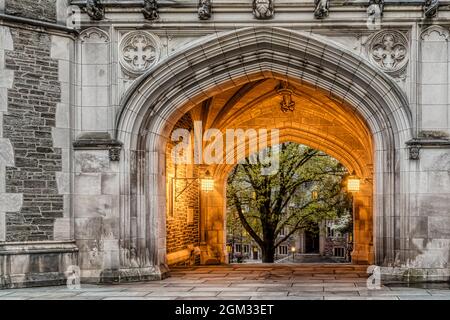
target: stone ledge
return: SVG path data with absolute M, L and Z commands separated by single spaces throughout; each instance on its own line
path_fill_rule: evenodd
M 91 133 L 85 133 L 80 136 L 73 144 L 74 150 L 109 150 L 109 157 L 111 161 L 120 161 L 120 152 L 124 144 L 119 141 L 111 138 L 110 134 L 105 132 L 93 132 Z
M 437 148 L 435 147 L 442 148 L 450 148 L 450 140 L 448 139 L 437 139 L 421 138 L 417 138 L 407 141 L 406 144 L 407 146 L 411 147 L 432 148 Z
M 99 277 L 93 276 L 89 276 L 83 275 L 84 271 L 81 272 L 81 283 L 99 284 L 100 283 L 106 284 L 119 283 L 135 282 L 148 281 L 155 281 L 162 280 L 170 276 L 170 272 L 167 266 L 163 265 L 159 265 L 161 266 L 138 268 L 123 268 L 115 270 L 105 270 L 101 271 Z
M 70 241 L 63 242 L 59 241 L 45 241 L 43 242 L 26 242 L 4 243 L 0 243 L 0 289 L 58 285 L 66 284 L 67 278 L 67 271 L 69 267 L 77 265 L 78 261 L 78 249 L 74 242 Z
M 396 267 L 380 267 L 381 273 L 381 279 L 383 284 L 390 283 L 409 283 L 432 282 L 450 282 L 450 268 L 418 268 Z
M 78 252 L 78 248 L 74 241 L 49 241 L 45 242 L 10 242 L 0 243 L 0 255 L 16 255 L 29 254 L 52 253 Z

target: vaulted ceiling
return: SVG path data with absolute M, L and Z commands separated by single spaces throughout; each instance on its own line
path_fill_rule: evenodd
M 372 160 L 373 155 L 371 133 L 362 119 L 351 106 L 314 87 L 291 81 L 287 82 L 274 79 L 265 79 L 251 82 L 220 93 L 191 109 L 190 113 L 193 121 L 202 121 L 203 129 L 215 128 L 225 132 L 226 129 L 280 129 L 280 142 L 290 141 L 304 144 L 322 150 L 339 160 L 350 170 L 354 170 L 362 176 L 371 176 Z M 278 90 L 283 83 L 289 88 L 287 100 L 291 99 L 295 104 L 292 111 L 283 111 L 281 105 L 283 101 L 283 94 Z M 221 169 L 225 172 L 230 169 L 225 166 Z

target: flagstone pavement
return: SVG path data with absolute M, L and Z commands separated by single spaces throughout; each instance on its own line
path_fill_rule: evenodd
M 189 268 L 173 268 L 170 277 L 161 281 L 134 283 L 125 283 L 109 285 L 94 285 L 82 284 L 80 289 L 72 290 L 64 286 L 0 290 L 0 300 L 37 300 L 140 300 L 191 300 L 195 299 L 206 300 L 331 300 L 357 300 L 424 300 L 450 300 L 450 287 L 449 283 L 441 284 L 429 284 L 412 287 L 400 283 L 393 286 L 383 285 L 377 290 L 368 290 L 366 283 L 367 279 L 366 266 L 359 266 L 347 264 L 316 264 L 301 265 L 297 264 L 271 265 L 262 264 L 256 265 L 241 264 L 237 265 L 215 266 L 211 267 L 201 266 Z

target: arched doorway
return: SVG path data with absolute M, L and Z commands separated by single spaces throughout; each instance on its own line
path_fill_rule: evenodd
M 194 43 L 181 53 L 171 57 L 152 70 L 133 87 L 123 103 L 123 108 L 118 121 L 117 138 L 124 143 L 125 158 L 121 162 L 123 172 L 127 172 L 122 182 L 122 193 L 132 195 L 122 202 L 124 220 L 129 221 L 122 230 L 125 247 L 134 243 L 137 253 L 148 266 L 156 267 L 166 264 L 166 147 L 173 129 L 184 115 L 214 96 L 256 82 L 266 80 L 285 81 L 304 91 L 314 90 L 313 98 L 319 95 L 334 103 L 339 120 L 351 127 L 354 132 L 361 130 L 370 142 L 364 144 L 364 152 L 360 153 L 348 149 L 352 144 L 340 143 L 337 134 L 332 144 L 323 132 L 318 131 L 302 132 L 301 128 L 286 126 L 282 139 L 299 141 L 323 149 L 356 171 L 367 183 L 362 187 L 359 216 L 362 229 L 369 230 L 373 224 L 374 233 L 364 232 L 356 242 L 363 247 L 354 249 L 360 256 L 359 261 L 380 263 L 393 260 L 399 249 L 400 230 L 396 227 L 403 215 L 395 199 L 400 195 L 401 175 L 398 162 L 405 158 L 404 142 L 410 138 L 410 113 L 406 99 L 393 81 L 352 53 L 308 34 L 294 32 L 278 28 L 246 28 L 211 36 L 198 43 Z M 223 194 L 223 184 L 216 183 L 217 188 L 210 195 L 208 204 L 203 206 L 219 221 L 223 203 L 214 193 Z M 216 238 L 216 246 L 224 246 L 219 230 L 222 226 L 216 225 L 207 239 Z M 227 172 L 226 166 L 219 166 L 214 174 L 218 182 Z M 321 135 L 326 137 L 317 142 Z M 360 135 L 355 141 L 361 141 Z

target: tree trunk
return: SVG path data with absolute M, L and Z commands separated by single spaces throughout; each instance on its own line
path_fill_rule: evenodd
M 265 241 L 264 244 L 261 249 L 262 251 L 262 262 L 265 263 L 272 263 L 274 262 L 275 250 L 273 241 Z

